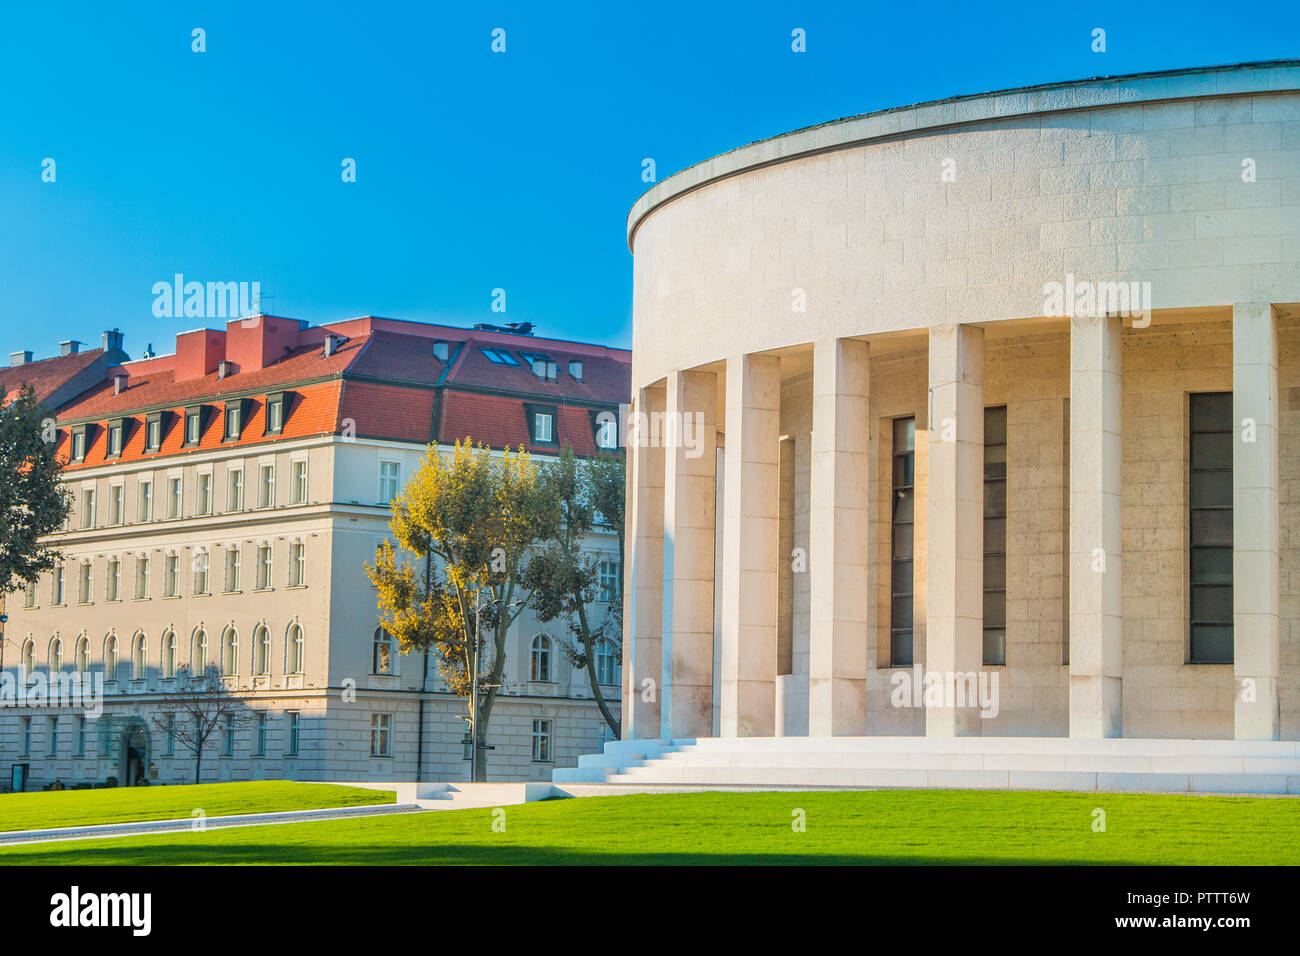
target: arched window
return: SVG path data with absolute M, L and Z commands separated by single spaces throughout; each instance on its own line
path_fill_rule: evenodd
M 288 665 L 287 674 L 302 675 L 304 664 L 304 641 L 302 627 L 296 623 L 290 626 L 288 637 Z
M 104 672 L 106 681 L 116 681 L 118 676 L 118 641 L 116 635 L 110 634 L 105 638 L 104 651 Z
M 51 641 L 49 647 L 49 671 L 51 676 L 58 674 L 62 670 L 63 656 L 63 647 L 61 639 L 56 636 Z
M 254 661 L 253 672 L 255 676 L 265 676 L 269 673 L 270 643 L 269 630 L 264 626 L 259 626 L 254 633 Z
M 29 638 L 23 645 L 21 656 L 21 666 L 25 674 L 31 674 L 34 670 L 34 653 L 35 647 L 34 640 Z
M 135 637 L 132 652 L 132 662 L 133 670 L 131 675 L 133 680 L 144 680 L 146 675 L 147 655 L 147 640 L 144 633 L 140 632 Z
M 169 630 L 163 635 L 162 643 L 161 676 L 166 679 L 175 677 L 177 641 L 174 631 Z
M 549 638 L 543 635 L 539 635 L 533 641 L 531 647 L 531 680 L 541 682 L 549 682 L 551 678 L 550 674 L 551 642 Z
M 375 630 L 373 640 L 372 665 L 372 673 L 379 675 L 391 675 L 393 671 L 393 638 L 382 626 Z
M 207 638 L 205 630 L 200 629 L 194 633 L 191 660 L 191 673 L 195 676 L 202 675 L 207 669 Z
M 223 670 L 227 676 L 235 676 L 238 672 L 238 635 L 233 627 L 229 627 L 224 631 L 222 642 Z
M 78 640 L 76 646 L 76 669 L 79 675 L 83 675 L 87 674 L 89 670 L 89 651 L 90 645 L 88 637 L 83 635 Z

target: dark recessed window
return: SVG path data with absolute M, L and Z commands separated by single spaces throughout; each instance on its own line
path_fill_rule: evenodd
M 284 424 L 285 398 L 283 393 L 267 395 L 266 404 L 266 434 L 276 434 L 281 432 Z
M 86 455 L 87 441 L 87 431 L 86 426 L 80 426 L 73 429 L 71 435 L 71 460 L 77 462 L 84 461 Z
M 145 451 L 152 452 L 160 450 L 161 445 L 163 425 L 161 413 L 156 413 L 148 416 L 146 423 Z
M 915 448 L 915 419 L 910 417 L 893 420 L 893 473 L 892 478 L 893 500 L 891 524 L 891 667 L 909 667 L 913 665 L 913 588 Z
M 988 665 L 1006 665 L 1007 463 L 1007 407 L 985 408 L 984 417 L 983 615 L 983 664 Z
M 1190 539 L 1190 661 L 1194 663 L 1234 663 L 1233 610 L 1233 442 L 1232 393 L 1191 394 L 1190 399 L 1189 497 Z
M 107 433 L 107 457 L 117 457 L 122 455 L 125 425 L 122 420 L 114 420 L 109 423 Z
M 202 432 L 202 407 L 187 409 L 185 413 L 185 423 L 184 446 L 192 446 L 199 444 Z

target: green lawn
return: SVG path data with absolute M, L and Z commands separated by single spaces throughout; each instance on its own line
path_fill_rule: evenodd
M 337 864 L 880 863 L 1300 864 L 1300 803 L 1290 799 L 1059 793 L 898 791 L 642 795 L 556 800 L 504 808 L 506 832 L 494 832 L 491 808 L 2 848 L 0 864 Z M 1106 811 L 1106 832 L 1093 832 L 1094 807 Z M 795 809 L 806 812 L 806 832 L 792 831 Z
M 396 802 L 396 793 L 341 786 L 280 781 L 253 782 L 0 794 L 0 831 L 6 831 L 151 820 L 190 818 L 196 808 L 209 817 L 238 814 L 339 807 Z

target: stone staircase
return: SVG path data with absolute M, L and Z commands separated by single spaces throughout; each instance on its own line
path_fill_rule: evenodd
M 552 776 L 558 792 L 574 796 L 631 789 L 929 788 L 1277 794 L 1300 794 L 1300 741 L 1250 741 L 1118 738 L 1097 740 L 1031 737 L 945 738 L 883 737 L 821 738 L 719 738 L 613 741 L 601 753 L 581 756 L 577 768 L 557 769 Z

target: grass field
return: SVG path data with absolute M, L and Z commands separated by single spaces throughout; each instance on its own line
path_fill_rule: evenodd
M 190 818 L 195 809 L 202 809 L 207 817 L 238 814 L 339 807 L 395 802 L 395 793 L 325 784 L 314 784 L 279 781 L 255 782 L 0 794 L 0 831 L 6 831 L 153 820 Z
M 710 864 L 733 863 L 804 864 L 1034 863 L 1125 864 L 1300 864 L 1300 803 L 1289 799 L 970 791 L 845 792 L 640 795 L 558 800 L 504 808 L 505 833 L 493 831 L 494 810 L 480 809 L 0 848 L 0 864 L 595 864 Z M 1094 832 L 1094 808 L 1105 811 L 1105 832 Z M 793 830 L 797 809 L 806 814 L 806 832 Z

